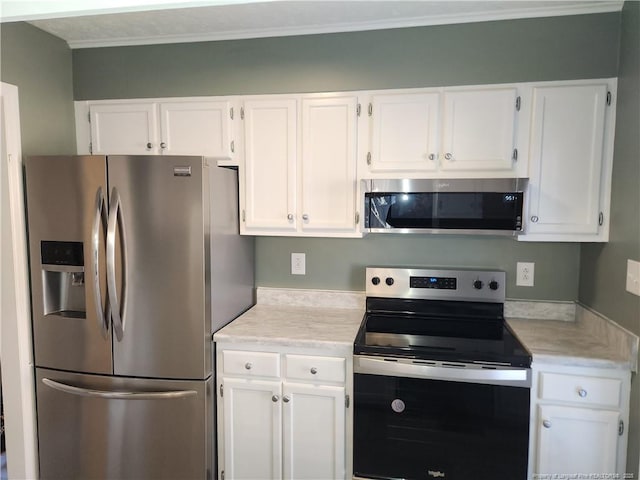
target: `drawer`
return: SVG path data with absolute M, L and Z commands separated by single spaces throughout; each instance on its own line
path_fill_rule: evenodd
M 345 372 L 346 362 L 344 358 L 326 357 L 302 355 L 286 355 L 286 378 L 293 379 L 315 381 L 322 381 L 339 382 L 344 383 L 346 374 Z
M 240 351 L 227 350 L 223 352 L 223 373 L 248 376 L 255 376 L 276 377 L 280 377 L 280 355 L 277 353 Z
M 620 403 L 622 382 L 618 379 L 560 374 L 556 373 L 546 373 L 544 372 L 540 374 L 539 398 L 545 400 L 552 400 L 570 402 L 580 404 L 600 405 L 605 406 L 618 407 Z

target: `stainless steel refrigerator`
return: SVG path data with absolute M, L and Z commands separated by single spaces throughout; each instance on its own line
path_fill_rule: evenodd
M 217 167 L 201 157 L 157 156 L 51 156 L 26 158 L 25 170 L 32 297 L 33 338 L 36 375 L 37 420 L 40 474 L 42 479 L 206 479 L 215 477 L 214 379 L 212 334 L 254 304 L 253 241 L 238 234 L 237 172 Z

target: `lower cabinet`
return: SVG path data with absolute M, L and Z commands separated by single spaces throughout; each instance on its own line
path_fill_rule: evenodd
M 530 460 L 532 467 L 533 478 L 550 478 L 554 475 L 608 475 L 619 474 L 621 479 L 625 469 L 626 459 L 630 382 L 630 372 L 616 369 L 599 369 L 550 365 L 534 365 L 534 382 L 532 393 Z
M 225 349 L 224 345 L 218 345 L 218 466 L 219 478 L 228 479 L 337 479 L 346 477 L 347 401 L 346 388 L 348 358 L 304 354 Z

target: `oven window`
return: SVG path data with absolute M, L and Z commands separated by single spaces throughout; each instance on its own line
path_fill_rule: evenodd
M 367 193 L 364 198 L 368 217 L 364 220 L 368 223 L 367 228 L 436 228 L 459 229 L 519 230 L 521 226 L 523 196 L 522 192 L 508 193 L 486 192 L 479 193 L 457 192 L 441 192 L 437 193 Z
M 529 389 L 525 388 L 362 374 L 355 374 L 354 379 L 355 398 L 354 411 L 354 476 L 375 479 L 420 479 L 467 480 L 526 479 L 528 458 L 529 416 Z

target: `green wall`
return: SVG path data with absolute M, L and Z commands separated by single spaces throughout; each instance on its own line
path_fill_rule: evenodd
M 9 23 L 0 25 L 0 77 L 2 81 L 18 86 L 20 110 L 22 147 L 23 155 L 44 154 L 70 154 L 76 152 L 73 101 L 72 72 L 72 52 L 64 41 L 26 23 Z
M 611 229 L 610 242 L 606 244 L 586 244 L 581 247 L 581 269 L 579 295 L 580 301 L 614 320 L 633 332 L 640 335 L 640 298 L 625 291 L 627 259 L 640 261 L 640 26 L 640 2 L 626 1 L 622 14 L 616 132 L 613 169 L 611 209 Z M 632 391 L 628 457 L 628 472 L 635 472 L 637 477 L 640 453 L 640 381 L 637 375 L 632 380 Z
M 76 100 L 352 90 L 608 77 L 617 76 L 620 13 L 602 14 L 478 23 L 321 35 L 164 45 L 83 49 L 73 50 L 74 94 Z M 507 294 L 513 298 L 576 300 L 578 291 L 580 245 L 574 244 L 527 244 L 504 238 L 484 237 L 370 235 L 363 239 L 318 239 L 259 237 L 256 244 L 257 285 L 264 286 L 364 290 L 364 266 L 374 264 L 500 267 L 512 275 L 517 261 L 536 261 L 536 281 L 534 288 L 517 287 L 510 274 Z M 289 274 L 290 252 L 307 253 L 307 276 L 293 276 Z

